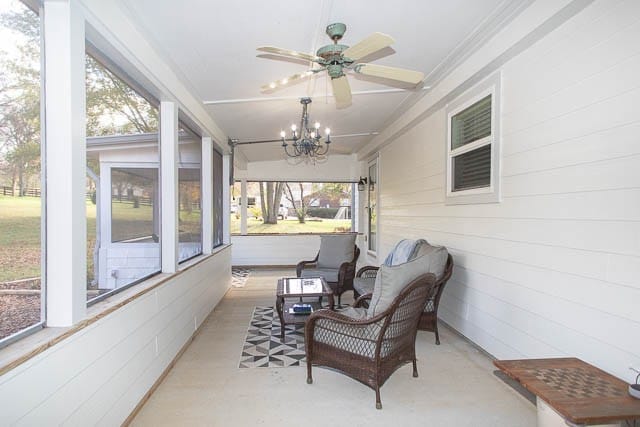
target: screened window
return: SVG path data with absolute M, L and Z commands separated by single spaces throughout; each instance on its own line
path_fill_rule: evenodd
M 448 110 L 447 116 L 448 120 L 447 203 L 474 203 L 493 202 L 499 200 L 499 140 L 498 135 L 499 81 L 499 76 L 492 79 L 491 84 L 460 98 Z
M 160 197 L 158 163 L 158 133 L 159 119 L 157 103 L 142 96 L 143 90 L 91 44 L 87 43 L 85 62 L 87 161 L 86 169 L 87 263 L 86 285 L 88 302 L 93 303 L 160 271 Z
M 179 167 L 179 217 L 178 226 L 179 248 L 179 262 L 182 262 L 195 256 L 202 253 L 202 220 L 201 197 L 201 169 L 198 167 Z
M 154 168 L 111 168 L 111 177 L 112 192 L 111 199 L 111 242 L 116 243 L 147 243 L 159 241 L 158 198 L 158 170 Z
M 223 162 L 223 155 L 214 150 L 213 155 L 213 246 L 216 247 L 223 244 Z
M 354 183 L 326 182 L 247 182 L 247 234 L 290 234 L 313 233 L 336 233 L 351 232 L 353 228 L 352 213 Z M 242 211 L 242 201 L 237 196 L 231 206 L 231 233 L 239 234 Z M 233 191 L 235 195 L 241 194 L 240 182 L 236 182 Z
M 44 283 L 41 273 L 43 240 L 41 225 L 43 208 L 41 170 L 40 109 L 40 20 L 39 15 L 18 1 L 1 1 L 0 6 L 0 347 L 32 330 L 38 329 L 43 325 Z

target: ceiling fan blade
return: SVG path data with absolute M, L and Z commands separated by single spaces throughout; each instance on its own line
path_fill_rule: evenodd
M 312 75 L 321 69 L 317 70 L 309 70 L 305 72 L 292 75 L 279 80 L 273 81 L 268 84 L 261 86 L 261 91 L 268 91 L 277 89 L 287 85 L 297 80 L 308 77 Z
M 342 108 L 351 104 L 352 96 L 350 86 L 346 77 L 344 75 L 338 78 L 333 78 L 331 79 L 333 91 L 333 96 L 335 97 L 337 106 Z
M 298 59 L 302 59 L 310 61 L 317 62 L 323 60 L 320 57 L 313 55 L 288 49 L 284 49 L 271 46 L 263 46 L 256 49 L 260 51 L 279 55 Z
M 377 32 L 372 34 L 358 43 L 348 48 L 343 52 L 343 56 L 353 59 L 355 61 L 377 51 L 385 48 L 393 44 L 395 40 L 391 36 Z
M 354 71 L 361 74 L 409 83 L 415 85 L 423 81 L 425 77 L 424 73 L 418 71 L 392 67 L 370 64 L 359 64 L 354 67 Z

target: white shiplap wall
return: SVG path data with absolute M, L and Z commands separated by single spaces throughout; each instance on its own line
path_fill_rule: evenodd
M 230 270 L 231 250 L 228 246 L 217 253 L 73 335 L 0 377 L 0 425 L 74 425 L 81 426 L 94 425 L 115 426 L 123 422 L 216 305 L 230 286 L 231 278 Z
M 497 358 L 577 356 L 631 382 L 633 377 L 627 366 L 640 364 L 640 138 L 640 1 L 625 1 L 597 1 L 501 67 L 503 83 L 502 138 L 502 168 L 503 202 L 496 204 L 446 206 L 444 202 L 446 125 L 444 108 L 432 114 L 381 150 L 380 216 L 382 257 L 403 237 L 423 237 L 436 244 L 446 245 L 455 258 L 456 268 L 442 299 L 440 317 Z

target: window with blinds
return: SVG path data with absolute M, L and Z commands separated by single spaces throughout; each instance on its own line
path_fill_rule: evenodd
M 492 156 L 492 95 L 490 94 L 451 116 L 450 123 L 450 157 L 449 162 L 451 178 L 450 183 L 450 192 L 457 192 L 487 187 L 491 186 Z
M 454 150 L 458 148 L 491 135 L 491 95 L 488 96 L 452 117 L 451 130 L 451 149 Z

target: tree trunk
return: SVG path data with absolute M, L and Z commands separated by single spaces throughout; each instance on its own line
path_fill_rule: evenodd
M 268 205 L 267 199 L 265 196 L 265 191 L 264 187 L 263 182 L 259 182 L 258 184 L 260 193 L 261 201 L 260 205 L 262 214 L 263 221 L 265 224 L 268 216 L 267 213 L 267 203 Z
M 18 172 L 18 181 L 19 197 L 23 197 L 25 193 L 24 182 L 24 172 L 22 167 L 19 167 Z
M 300 201 L 297 205 L 292 192 L 292 191 L 288 183 L 285 183 L 285 187 L 287 191 L 285 195 L 292 205 L 293 205 L 296 216 L 298 219 L 299 223 L 304 224 L 305 222 L 306 211 L 307 211 L 305 204 L 304 205 L 303 188 L 302 183 L 299 183 L 300 189 Z

